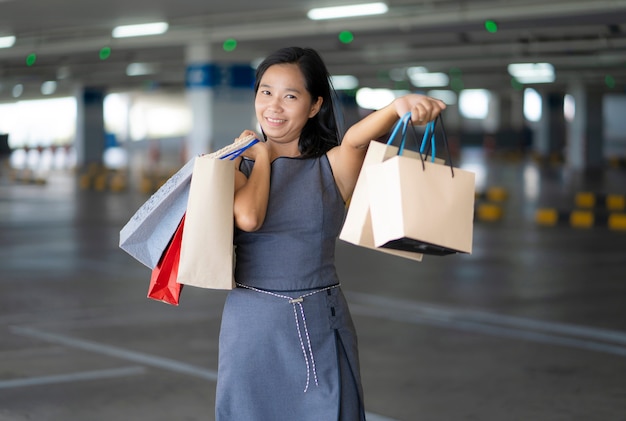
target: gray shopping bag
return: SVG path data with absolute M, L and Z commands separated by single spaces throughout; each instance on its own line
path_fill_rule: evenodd
M 258 141 L 254 136 L 245 136 L 236 139 L 233 143 L 222 148 L 210 154 L 192 158 L 144 203 L 130 219 L 120 232 L 119 246 L 137 260 L 151 269 L 156 267 L 163 253 L 173 236 L 181 220 L 187 209 L 192 175 L 196 159 L 206 159 L 217 158 L 230 160 L 235 158 L 246 149 Z
M 195 160 L 195 157 L 190 160 L 177 172 L 170 178 L 141 206 L 120 231 L 120 237 L 119 246 L 134 258 L 151 269 L 155 268 L 178 226 L 186 210 L 192 173 Z

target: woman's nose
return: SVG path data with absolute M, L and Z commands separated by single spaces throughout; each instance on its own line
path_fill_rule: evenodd
M 280 98 L 276 97 L 272 97 L 269 103 L 269 104 L 268 108 L 273 111 L 278 111 L 282 110 L 282 106 L 281 103 Z

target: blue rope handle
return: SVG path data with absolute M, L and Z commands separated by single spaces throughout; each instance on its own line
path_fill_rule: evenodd
M 240 156 L 243 152 L 255 144 L 259 142 L 259 139 L 254 138 L 248 145 L 247 143 L 247 145 L 235 150 L 228 153 L 220 157 L 219 159 L 224 159 L 228 158 L 229 160 L 233 160 Z
M 402 132 L 400 145 L 398 155 L 402 155 L 405 145 L 407 128 L 410 121 L 411 115 L 410 111 L 400 118 L 394 127 L 392 132 L 388 140 L 387 145 L 391 145 L 397 134 L 401 127 L 402 128 Z
M 435 120 L 434 120 L 427 123 L 420 148 L 420 154 L 424 154 L 424 150 L 426 146 L 428 139 L 430 133 L 431 150 L 432 148 L 431 158 L 431 162 L 435 162 L 436 151 L 435 148 Z

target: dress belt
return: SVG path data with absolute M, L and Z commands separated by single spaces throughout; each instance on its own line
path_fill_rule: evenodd
M 288 301 L 293 306 L 295 321 L 301 347 L 303 353 L 307 371 L 307 377 L 304 392 L 307 392 L 310 382 L 310 375 L 312 372 L 315 385 L 318 386 L 318 382 L 314 357 L 304 311 L 302 304 L 305 298 L 321 292 L 330 290 L 339 287 L 340 283 L 309 292 L 295 298 L 290 296 L 280 294 L 246 285 L 238 283 L 236 283 L 237 286 L 261 293 L 284 299 Z M 296 306 L 298 306 L 302 321 L 302 329 L 301 328 Z M 302 331 L 303 329 L 306 340 L 306 347 L 303 338 Z

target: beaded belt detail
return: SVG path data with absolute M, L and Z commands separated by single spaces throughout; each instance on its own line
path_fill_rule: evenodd
M 339 287 L 340 284 L 333 285 L 304 294 L 295 298 L 290 296 L 284 295 L 238 283 L 236 283 L 237 286 L 268 295 L 287 300 L 293 307 L 296 326 L 306 366 L 307 374 L 306 384 L 304 390 L 306 394 L 310 383 L 310 375 L 313 374 L 314 382 L 318 387 L 318 381 L 317 377 L 314 357 L 304 311 L 302 304 L 305 298 L 321 292 L 327 291 Z M 302 321 L 302 328 L 301 327 L 298 315 L 298 308 Z M 302 329 L 306 339 L 306 347 L 303 338 Z

